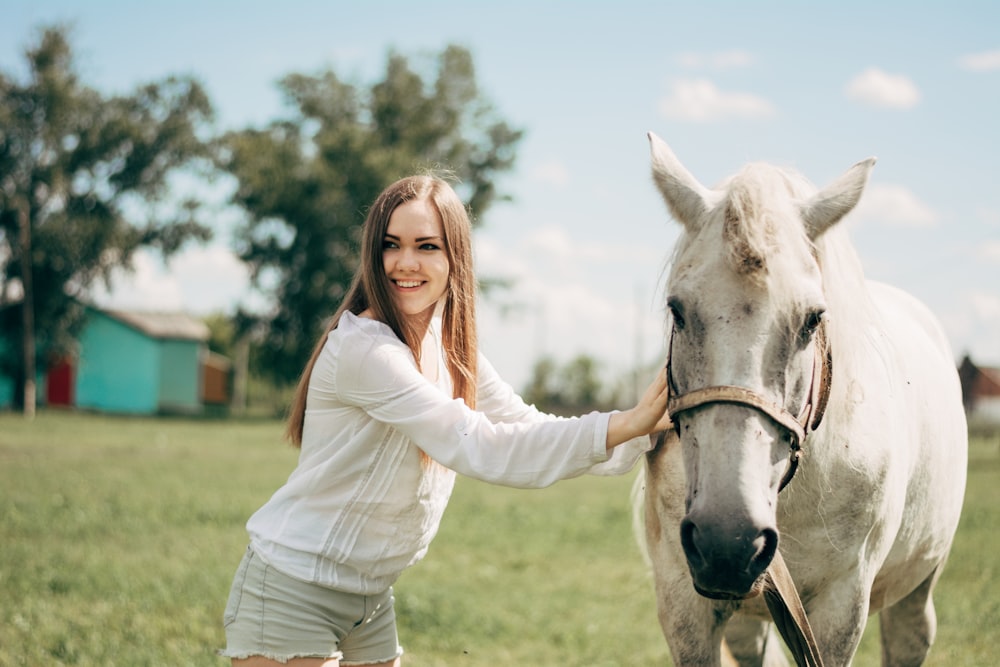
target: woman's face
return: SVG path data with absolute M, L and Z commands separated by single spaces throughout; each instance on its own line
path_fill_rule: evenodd
M 434 308 L 446 292 L 450 268 L 440 216 L 434 206 L 427 200 L 411 200 L 397 207 L 391 215 L 383 243 L 383 264 L 396 304 L 406 317 L 431 316 Z

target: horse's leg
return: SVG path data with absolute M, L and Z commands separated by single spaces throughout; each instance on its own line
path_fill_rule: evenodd
M 693 592 L 690 581 L 680 580 L 680 587 L 672 586 L 666 591 L 657 583 L 658 615 L 662 630 L 668 644 L 673 662 L 676 667 L 738 667 L 738 663 L 733 663 L 731 654 L 723 645 L 723 628 L 729 612 L 713 609 L 712 603 Z M 685 589 L 692 590 L 691 596 L 687 595 Z
M 697 594 L 686 568 L 682 550 L 674 537 L 679 531 L 669 531 L 665 534 L 657 527 L 658 515 L 654 512 L 647 512 L 647 528 L 654 541 L 649 543 L 649 551 L 654 577 L 659 621 L 676 667 L 739 667 L 730 659 L 723 662 L 726 651 L 722 648 L 724 627 L 733 609 L 724 603 L 714 602 Z
M 936 632 L 936 616 L 932 596 L 932 592 L 941 571 L 940 565 L 915 590 L 892 606 L 880 611 L 880 629 L 883 667 L 906 667 L 922 665 L 934 640 Z
M 867 623 L 870 594 L 870 586 L 862 582 L 860 576 L 853 577 L 849 576 L 829 583 L 825 590 L 814 594 L 806 602 L 806 612 L 825 665 L 842 666 L 851 665 Z
M 728 622 L 725 633 L 726 642 L 733 657 L 741 667 L 788 667 L 788 662 L 781 647 L 782 643 L 776 632 L 772 623 L 737 614 Z
M 716 667 L 733 665 L 731 655 L 724 663 L 723 629 L 733 609 L 722 603 L 717 603 L 698 595 L 693 586 L 680 540 L 679 524 L 684 515 L 686 486 L 680 443 L 673 431 L 668 431 L 654 451 L 647 458 L 643 506 L 645 543 L 654 575 L 659 621 L 675 667 Z

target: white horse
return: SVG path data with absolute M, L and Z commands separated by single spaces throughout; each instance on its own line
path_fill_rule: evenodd
M 842 227 L 835 226 L 859 201 L 875 159 L 859 162 L 822 191 L 795 174 L 764 164 L 751 164 L 713 190 L 702 186 L 682 165 L 664 142 L 650 133 L 653 178 L 674 217 L 683 227 L 668 276 L 670 410 L 677 429 L 647 456 L 644 481 L 644 539 L 653 569 L 661 625 L 677 667 L 716 667 L 728 649 L 741 665 L 787 665 L 760 591 L 763 574 L 779 548 L 799 592 L 826 667 L 850 665 L 870 614 L 880 613 L 883 666 L 921 665 L 934 639 L 936 624 L 932 593 L 947 558 L 961 513 L 967 462 L 967 429 L 956 368 L 942 330 L 928 309 L 898 289 L 865 280 L 858 259 Z

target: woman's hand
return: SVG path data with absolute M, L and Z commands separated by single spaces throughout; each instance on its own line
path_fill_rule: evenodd
M 612 414 L 609 423 L 607 437 L 607 448 L 610 449 L 631 439 L 670 428 L 672 424 L 666 410 L 668 395 L 665 367 L 659 371 L 636 406 L 629 410 Z

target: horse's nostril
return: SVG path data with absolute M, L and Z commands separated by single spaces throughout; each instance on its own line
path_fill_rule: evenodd
M 704 559 L 700 550 L 697 544 L 697 525 L 691 520 L 686 518 L 681 521 L 680 528 L 680 534 L 683 549 L 691 566 L 696 567 L 701 567 L 704 563 Z
M 685 517 L 680 524 L 680 535 L 681 543 L 696 588 L 701 594 L 710 597 L 741 597 L 746 595 L 773 560 L 778 548 L 778 532 L 774 527 L 760 528 L 745 524 L 725 527 L 709 521 L 697 523 L 698 517 Z
M 769 528 L 761 530 L 753 543 L 756 550 L 748 565 L 748 572 L 753 572 L 758 574 L 768 567 L 773 559 L 778 547 L 778 534 L 776 530 Z

